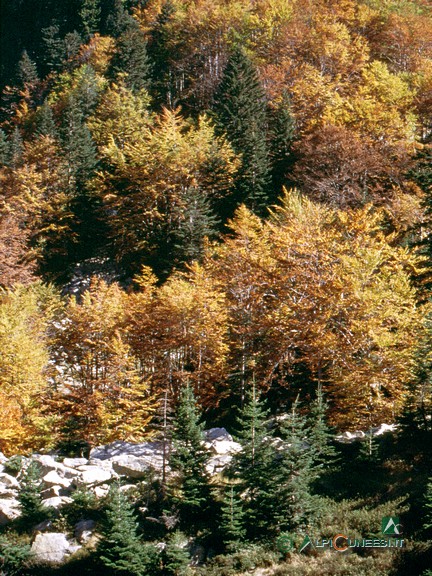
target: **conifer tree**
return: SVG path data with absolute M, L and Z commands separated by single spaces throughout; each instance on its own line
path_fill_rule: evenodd
M 211 204 L 204 191 L 196 187 L 188 187 L 183 194 L 183 205 L 179 207 L 174 206 L 174 217 L 178 222 L 178 226 L 174 229 L 172 234 L 173 240 L 173 260 L 177 265 L 195 260 L 199 260 L 203 255 L 205 238 L 213 239 L 217 233 L 217 227 L 218 221 L 212 210 Z
M 132 25 L 138 26 L 136 22 L 126 9 L 125 2 L 124 0 L 111 0 L 111 6 L 108 7 L 108 13 L 106 19 L 106 32 L 115 38 L 117 38 L 128 28 Z
M 37 112 L 35 120 L 35 134 L 38 136 L 49 136 L 54 139 L 57 137 L 57 128 L 55 122 L 53 113 L 51 108 L 48 102 L 44 102 Z
M 21 87 L 34 87 L 39 80 L 36 65 L 30 58 L 27 51 L 24 50 L 21 58 L 18 64 L 18 73 L 17 73 L 19 84 L 20 82 Z
M 25 470 L 20 483 L 20 488 L 17 499 L 20 505 L 21 513 L 21 520 L 26 526 L 36 524 L 47 516 L 47 509 L 42 505 L 41 488 L 42 483 L 41 478 L 41 472 L 40 468 L 36 462 L 32 461 Z
M 163 566 L 164 574 L 171 576 L 185 576 L 188 572 L 190 557 L 186 546 L 185 545 L 185 540 L 187 544 L 186 536 L 182 533 L 178 531 L 174 531 L 168 538 L 163 556 Z
M 19 129 L 17 125 L 14 130 L 10 136 L 9 145 L 9 165 L 13 168 L 15 168 L 21 163 L 24 149 L 23 139 Z
M 428 532 L 430 532 L 432 528 L 432 478 L 429 478 L 427 483 L 426 492 L 424 500 L 424 520 L 423 529 Z
M 10 158 L 10 151 L 9 147 L 10 147 L 6 133 L 1 129 L 0 130 L 0 166 L 3 165 L 8 165 Z
M 77 98 L 72 94 L 68 99 L 68 104 L 65 114 L 62 135 L 62 145 L 68 168 L 68 179 L 69 193 L 72 197 L 70 208 L 74 215 L 75 226 L 72 233 L 78 240 L 74 246 L 74 254 L 70 253 L 70 257 L 73 261 L 87 257 L 100 245 L 102 234 L 102 225 L 97 216 L 97 203 L 88 190 L 88 181 L 94 173 L 97 162 L 96 149 L 90 131 L 84 121 L 84 116 Z
M 282 99 L 275 108 L 271 111 L 269 120 L 270 144 L 271 174 L 273 191 L 276 199 L 281 193 L 283 186 L 287 186 L 290 182 L 289 176 L 294 164 L 294 159 L 293 144 L 295 137 L 295 122 L 290 107 L 290 101 L 288 95 L 284 93 Z
M 152 94 L 158 104 L 171 107 L 175 107 L 174 96 L 174 90 L 172 74 L 170 67 L 170 61 L 171 51 L 169 45 L 169 31 L 167 25 L 172 19 L 176 9 L 172 0 L 166 0 L 163 4 L 160 12 L 156 19 L 155 26 L 151 32 L 149 45 L 148 49 L 150 58 L 153 65 L 152 68 Z
M 223 541 L 228 550 L 236 550 L 244 540 L 246 533 L 244 526 L 244 517 L 243 502 L 238 494 L 238 488 L 234 486 L 230 486 L 224 490 L 221 511 L 221 519 L 219 527 L 222 535 Z
M 156 555 L 155 551 L 149 546 L 144 545 L 138 534 L 138 526 L 133 509 L 126 496 L 120 491 L 119 486 L 115 485 L 110 488 L 105 519 L 102 530 L 101 539 L 98 546 L 98 557 L 107 574 L 118 576 L 147 576 L 149 566 Z
M 200 415 L 195 400 L 194 394 L 190 386 L 186 386 L 180 392 L 179 402 L 173 426 L 172 437 L 173 441 L 172 452 L 170 459 L 170 466 L 178 475 L 179 486 L 173 491 L 172 500 L 179 510 L 181 522 L 185 528 L 195 528 L 206 516 L 211 500 L 211 495 L 209 483 L 209 477 L 205 466 L 209 455 L 204 446 L 203 424 L 199 423 Z
M 88 40 L 95 32 L 99 30 L 101 11 L 100 4 L 100 0 L 82 0 L 82 3 L 80 12 L 81 24 L 85 39 Z
M 309 439 L 313 455 L 314 463 L 319 466 L 327 466 L 336 459 L 336 451 L 332 443 L 332 434 L 327 422 L 327 415 L 328 405 L 321 387 L 319 384 L 316 398 L 312 403 L 309 417 L 310 423 Z
M 134 92 L 138 92 L 143 89 L 149 87 L 149 81 L 151 69 L 150 61 L 147 52 L 147 43 L 144 35 L 134 20 L 134 24 L 129 25 L 117 40 L 117 49 L 116 54 L 113 60 L 113 70 L 116 75 L 123 75 L 125 86 Z
M 278 489 L 275 471 L 276 463 L 276 452 L 267 429 L 266 422 L 269 416 L 269 412 L 262 404 L 254 386 L 248 393 L 238 420 L 239 430 L 237 436 L 243 449 L 233 458 L 231 470 L 235 478 L 239 479 L 241 489 L 245 496 L 244 507 L 245 526 L 252 537 L 262 535 L 270 528 L 274 521 L 275 508 L 280 500 L 276 496 Z
M 89 130 L 84 121 L 84 115 L 81 109 L 79 100 L 74 95 L 70 95 L 68 101 L 64 119 L 63 131 L 62 132 L 63 147 L 69 167 L 70 183 L 72 188 L 80 188 L 84 186 L 86 181 L 92 174 L 96 164 L 96 150 Z
M 64 43 L 60 36 L 60 26 L 54 21 L 51 25 L 41 30 L 43 49 L 43 61 L 48 70 L 60 70 L 65 57 L 64 50 Z
M 296 400 L 289 411 L 281 422 L 280 429 L 280 434 L 285 443 L 285 448 L 282 453 L 275 474 L 278 489 L 277 493 L 279 504 L 275 516 L 278 530 L 292 530 L 307 524 L 315 506 L 315 500 L 311 493 L 311 484 L 317 477 L 317 468 L 314 462 L 314 451 L 311 447 L 312 444 L 310 430 L 306 417 L 299 410 L 298 400 Z
M 215 95 L 214 112 L 220 133 L 226 133 L 235 152 L 242 155 L 242 162 L 236 177 L 234 194 L 231 200 L 231 210 L 241 203 L 260 214 L 264 212 L 269 196 L 270 171 L 269 158 L 266 141 L 267 127 L 265 94 L 257 74 L 256 70 L 250 60 L 240 48 L 235 48 L 227 64 L 219 87 Z

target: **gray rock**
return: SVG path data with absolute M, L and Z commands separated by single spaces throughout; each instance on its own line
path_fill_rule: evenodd
M 90 455 L 91 460 L 95 459 L 100 460 L 106 460 L 111 459 L 117 456 L 131 455 L 134 456 L 147 456 L 151 457 L 156 456 L 162 457 L 163 451 L 163 446 L 161 442 L 147 442 L 135 444 L 130 442 L 117 441 L 107 445 L 97 447 L 91 450 Z
M 43 533 L 41 534 L 37 534 L 31 548 L 32 553 L 36 562 L 61 563 L 70 555 L 80 548 L 79 546 L 73 545 L 68 541 L 65 534 L 61 533 Z
M 123 456 L 118 456 L 113 458 L 112 462 L 114 471 L 118 474 L 132 478 L 142 478 L 146 476 L 150 466 L 147 458 L 134 456 L 130 455 L 125 455 Z
M 93 491 L 96 497 L 99 498 L 104 498 L 109 492 L 109 486 L 105 484 L 101 484 L 103 485 L 95 486 L 93 489 Z
M 14 499 L 0 499 L 0 525 L 5 525 L 12 521 L 20 516 L 19 502 Z
M 232 441 L 224 440 L 215 440 L 210 445 L 210 449 L 213 453 L 222 455 L 225 454 L 235 453 L 240 452 L 242 448 L 240 444 L 231 440 Z
M 43 506 L 47 507 L 51 507 L 57 509 L 62 507 L 63 505 L 68 504 L 74 502 L 71 498 L 64 496 L 60 497 L 53 497 L 43 500 L 42 501 Z
M 0 484 L 1 484 L 8 488 L 19 489 L 19 484 L 18 480 L 14 477 L 10 475 L 5 473 L 1 473 L 0 476 Z
M 32 456 L 32 460 L 36 462 L 41 470 L 41 475 L 45 475 L 51 471 L 57 469 L 59 464 L 53 457 L 49 455 L 44 455 L 36 454 Z
M 87 465 L 89 461 L 85 458 L 64 458 L 63 463 L 64 466 L 69 468 L 73 468 L 77 467 L 81 465 Z
M 7 462 L 8 458 L 1 452 L 0 453 L 0 463 L 4 463 Z
M 60 486 L 54 486 L 42 491 L 41 494 L 42 499 L 47 499 L 61 496 L 62 487 Z
M 206 464 L 206 469 L 209 474 L 213 475 L 221 472 L 228 466 L 232 459 L 232 455 L 228 454 L 224 454 L 226 455 L 217 456 L 209 459 Z
M 59 474 L 56 470 L 52 470 L 46 474 L 42 479 L 44 484 L 48 488 L 54 486 L 59 486 L 63 488 L 69 488 L 73 482 L 71 480 L 63 477 L 59 475 Z
M 233 440 L 232 436 L 229 434 L 225 428 L 213 428 L 208 430 L 204 431 L 205 439 L 209 442 L 211 442 L 215 440 L 222 441 L 222 440 L 232 442 Z
M 1 484 L 0 485 L 0 498 L 3 499 L 14 499 L 17 497 L 18 491 L 14 489 L 10 488 L 7 487 Z
M 102 468 L 95 466 L 87 465 L 89 466 L 80 466 L 80 475 L 75 479 L 75 483 L 79 486 L 84 485 L 90 486 L 104 483 L 112 479 L 113 475 L 111 471 L 102 469 Z
M 88 542 L 91 538 L 93 534 L 96 525 L 95 521 L 91 520 L 82 520 L 76 524 L 74 530 L 74 535 L 77 541 L 82 544 Z

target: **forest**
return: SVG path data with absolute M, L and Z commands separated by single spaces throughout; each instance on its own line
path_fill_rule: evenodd
M 432 90 L 432 6 L 426 0 L 3 0 L 0 11 L 0 455 L 0 475 L 19 479 L 20 519 L 0 527 L 0 576 L 80 573 L 129 576 L 240 575 L 253 570 L 264 576 L 428 576 L 432 575 Z M 42 472 L 30 463 L 32 454 L 53 454 L 58 458 L 88 458 L 94 448 L 116 442 L 164 442 L 164 473 L 136 481 L 129 498 L 120 478 L 103 499 L 77 489 L 69 508 L 52 513 L 41 505 Z M 93 518 L 98 528 L 96 542 L 64 565 L 39 567 L 29 552 L 34 524 L 48 518 L 58 532 L 71 531 L 76 520 Z M 314 534 L 318 538 L 350 530 L 358 537 L 377 533 L 382 518 L 402 517 L 404 549 L 299 552 L 279 545 Z M 208 475 L 204 429 L 224 426 L 240 445 L 226 469 L 215 477 Z M 336 439 L 359 430 L 361 440 L 343 444 Z M 380 437 L 372 433 L 384 424 L 393 431 Z M 190 551 L 199 545 L 205 552 L 198 562 Z

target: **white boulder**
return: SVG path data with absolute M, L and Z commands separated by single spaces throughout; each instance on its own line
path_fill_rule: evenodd
M 68 541 L 65 534 L 61 533 L 40 533 L 42 534 L 37 534 L 31 548 L 32 553 L 36 562 L 59 563 L 63 562 L 70 555 L 80 548 L 79 546 L 73 545 Z

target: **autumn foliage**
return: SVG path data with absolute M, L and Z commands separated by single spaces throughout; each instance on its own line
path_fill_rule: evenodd
M 175 404 L 183 387 L 190 386 L 206 413 L 228 418 L 234 406 L 243 405 L 253 385 L 267 397 L 275 414 L 298 396 L 309 401 L 324 389 L 333 423 L 341 429 L 394 420 L 405 407 L 407 388 L 417 378 L 418 342 L 423 341 L 429 305 L 431 247 L 432 15 L 427 2 L 340 0 L 199 0 L 150 0 L 146 2 L 114 2 L 100 10 L 96 1 L 75 12 L 59 4 L 56 15 L 38 13 L 32 30 L 15 30 L 25 51 L 21 54 L 5 40 L 9 61 L 1 69 L 2 93 L 0 116 L 0 450 L 7 452 L 55 446 L 74 451 L 120 438 L 138 440 L 151 433 L 163 398 Z

